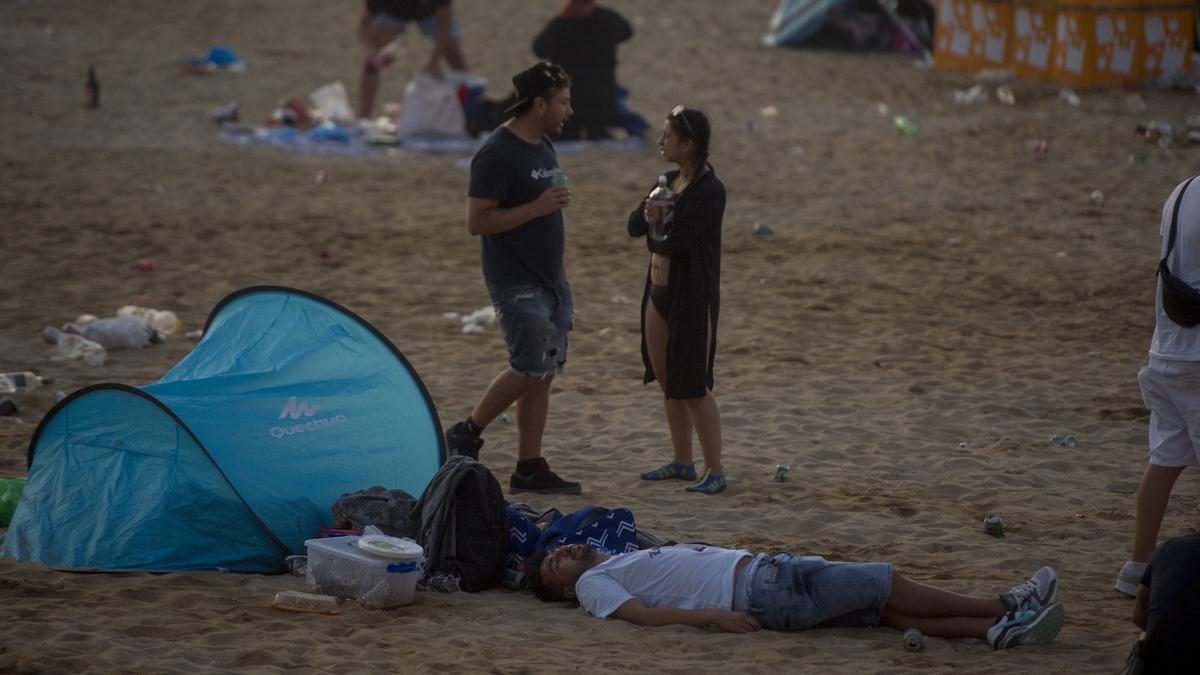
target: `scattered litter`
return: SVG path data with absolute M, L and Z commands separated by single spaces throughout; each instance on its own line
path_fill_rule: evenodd
M 1070 88 L 1064 88 L 1059 91 L 1059 97 L 1065 102 L 1073 107 L 1078 107 L 1081 105 L 1081 101 L 1078 95 Z
M 1050 438 L 1050 443 L 1057 446 L 1071 448 L 1078 448 L 1078 442 L 1076 437 L 1072 435 L 1056 435 Z
M 133 267 L 139 271 L 144 272 L 149 272 L 155 269 L 153 262 L 149 259 L 138 259 L 133 266 Z
M 233 101 L 225 105 L 217 108 L 210 112 L 210 116 L 216 124 L 221 125 L 239 121 L 240 117 L 240 107 L 238 101 Z
M 98 82 L 94 65 L 89 65 L 85 87 L 85 103 L 87 108 L 92 109 L 98 109 L 100 106 L 100 86 Z
M 970 447 L 970 446 L 969 442 L 965 441 L 963 441 L 958 444 L 958 448 L 965 449 Z
M 486 328 L 496 323 L 496 315 L 494 307 L 489 305 L 462 317 L 462 332 L 465 334 L 480 334 L 484 332 Z
M 55 390 L 52 395 L 52 402 L 55 404 L 59 403 L 67 398 L 67 394 L 62 390 Z
M 188 331 L 185 335 L 186 338 L 192 341 L 198 341 L 202 339 L 204 335 L 204 329 L 195 329 L 197 330 Z
M 1055 253 L 1056 258 L 1062 259 L 1066 257 L 1067 257 L 1067 253 L 1065 250 L 1061 250 Z
M 295 576 L 306 576 L 307 566 L 307 555 L 290 555 L 285 558 L 285 563 L 288 567 L 290 575 Z
M 457 312 L 444 312 L 442 318 L 448 320 L 458 320 L 461 315 Z
M 324 615 L 334 615 L 342 613 L 341 600 L 332 596 L 308 593 L 299 591 L 281 591 L 276 594 L 272 607 L 280 610 L 296 612 L 313 612 Z
M 1102 356 L 1102 352 L 1100 351 L 1092 351 L 1088 353 L 1088 356 L 1092 358 L 1098 358 Z
M 772 481 L 777 482 L 783 482 L 785 479 L 785 474 L 790 470 L 790 466 L 786 464 L 777 464 L 775 470 Z
M 0 399 L 0 417 L 15 417 L 19 411 L 19 409 L 15 402 L 8 398 Z
M 116 311 L 116 316 L 129 316 L 141 319 L 152 326 L 165 337 L 173 334 L 182 327 L 182 323 L 178 318 L 175 313 L 168 310 L 160 310 L 148 307 L 127 305 L 120 308 Z M 76 319 L 77 323 L 82 319 Z
M 761 285 L 766 285 L 770 282 L 769 278 L 763 277 L 762 277 L 758 279 L 758 283 Z
M 1137 153 L 1129 155 L 1127 162 L 1131 164 L 1137 164 L 1143 166 L 1148 165 L 1148 158 L 1145 154 Z
M 1001 85 L 996 87 L 995 91 L 997 100 L 1007 105 L 1012 106 L 1016 104 L 1015 96 L 1011 88 L 1006 85 Z
M 55 351 L 50 358 L 56 361 L 75 359 L 81 359 L 90 366 L 96 367 L 104 365 L 107 358 L 107 353 L 104 347 L 79 335 L 71 333 L 64 333 L 57 342 Z
M 1178 135 L 1176 127 L 1169 122 L 1156 120 L 1136 125 L 1136 133 L 1143 136 L 1148 141 L 1156 142 L 1160 147 L 1165 149 L 1173 143 Z
M 507 425 L 511 424 L 511 417 L 506 413 L 500 415 L 498 419 L 502 424 Z
M 330 258 L 332 255 L 332 247 L 326 247 L 320 250 L 318 254 L 320 258 Z
M 893 119 L 893 123 L 898 132 L 907 136 L 913 136 L 917 135 L 918 131 L 917 125 L 907 118 L 901 115 L 896 115 Z
M 1046 157 L 1048 155 L 1050 147 L 1048 141 L 1040 139 L 1033 142 L 1032 147 L 1032 152 L 1035 158 L 1041 159 Z
M 1093 190 L 1090 194 L 1090 198 L 1093 203 L 1097 205 L 1103 204 L 1104 200 L 1104 193 L 1100 190 Z
M 955 90 L 953 93 L 953 99 L 955 103 L 968 105 L 982 103 L 988 101 L 988 94 L 982 84 L 977 84 L 967 89 L 961 90 Z
M 768 118 L 775 117 L 779 115 L 779 109 L 774 105 L 770 105 L 763 107 L 760 111 L 761 115 Z
M 775 234 L 775 230 L 765 223 L 755 222 L 752 227 L 752 232 L 754 235 L 766 237 L 772 236 Z
M 629 300 L 626 296 L 617 294 L 611 297 L 609 303 L 616 305 L 624 305 L 629 303 Z
M 348 93 L 342 81 L 335 81 L 320 87 L 309 94 L 309 99 L 312 104 L 312 111 L 315 116 L 323 120 L 344 124 L 352 124 L 358 119 L 350 104 Z
M 876 109 L 879 116 L 885 118 L 890 115 L 890 109 L 887 104 L 879 101 L 876 105 Z
M 754 121 L 747 121 L 741 126 L 741 130 L 745 132 L 750 133 L 754 132 L 757 128 L 757 123 Z
M 954 246 L 960 245 L 962 241 L 961 237 L 954 237 L 946 238 L 945 243 L 949 245 Z
M 1003 522 L 999 515 L 994 513 L 990 513 L 983 519 L 983 529 L 984 533 L 993 536 L 999 537 L 1003 536 Z
M 903 633 L 902 640 L 902 644 L 907 651 L 916 652 L 922 651 L 924 647 L 924 636 L 917 628 L 909 628 Z
M 750 341 L 750 346 L 756 350 L 760 350 L 765 349 L 767 345 L 765 340 L 761 338 L 756 338 Z
M 327 175 L 326 171 L 322 169 L 323 170 L 318 170 L 315 176 L 314 181 L 315 185 L 320 185 L 324 183 L 327 179 Z

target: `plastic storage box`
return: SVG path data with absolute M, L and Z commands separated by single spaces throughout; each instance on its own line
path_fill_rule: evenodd
M 410 604 L 414 599 L 416 585 L 422 573 L 423 548 L 410 540 L 378 535 L 348 536 L 306 540 L 306 546 L 308 559 L 306 577 L 308 585 L 323 594 L 360 600 L 364 607 L 375 609 L 394 607 Z

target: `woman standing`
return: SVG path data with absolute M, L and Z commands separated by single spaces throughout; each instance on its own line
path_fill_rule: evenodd
M 677 106 L 665 119 L 658 144 L 663 159 L 679 167 L 663 176 L 674 197 L 673 203 L 646 198 L 629 217 L 628 230 L 631 237 L 646 236 L 651 257 L 642 304 L 642 352 L 646 383 L 657 380 L 663 393 L 674 456 L 672 462 L 641 475 L 646 480 L 682 479 L 696 482 L 686 490 L 714 495 L 727 487 L 721 460 L 721 434 L 719 412 L 712 390 L 719 303 L 721 229 L 725 204 L 725 188 L 708 162 L 711 128 L 708 118 L 698 110 Z M 699 439 L 706 469 L 697 482 L 692 447 L 693 429 Z

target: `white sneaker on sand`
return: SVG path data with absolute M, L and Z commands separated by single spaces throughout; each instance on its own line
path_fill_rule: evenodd
M 1035 610 L 1053 603 L 1055 599 L 1057 590 L 1057 575 L 1053 568 L 1047 566 L 1040 569 L 1031 577 L 1023 583 L 1013 588 L 1006 594 L 1001 594 L 1001 598 L 1009 610 Z
M 1115 590 L 1130 596 L 1136 596 L 1143 575 L 1148 564 L 1132 561 L 1126 561 L 1121 568 L 1116 582 L 1114 586 Z

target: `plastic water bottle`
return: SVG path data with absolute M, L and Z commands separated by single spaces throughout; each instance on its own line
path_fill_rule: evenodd
M 0 394 L 6 394 L 27 393 L 35 390 L 44 384 L 48 384 L 53 382 L 52 378 L 42 377 L 30 371 L 22 372 L 0 373 Z
M 156 339 L 156 328 L 143 319 L 127 316 L 120 316 L 93 321 L 83 327 L 80 333 L 86 338 L 108 349 L 131 348 L 141 348 L 147 346 Z
M 272 607 L 285 611 L 302 612 L 314 612 L 327 615 L 333 615 L 343 613 L 342 604 L 336 597 L 297 591 L 281 591 L 276 594 Z
M 664 174 L 659 177 L 657 187 L 652 190 L 648 198 L 651 209 L 652 218 L 649 222 L 648 236 L 655 241 L 664 241 L 667 237 L 667 226 L 671 220 L 675 195 L 669 187 L 668 177 Z
M 130 316 L 142 319 L 152 326 L 160 333 L 165 336 L 170 336 L 180 328 L 182 324 L 173 312 L 138 306 L 125 306 L 117 310 L 117 316 Z

